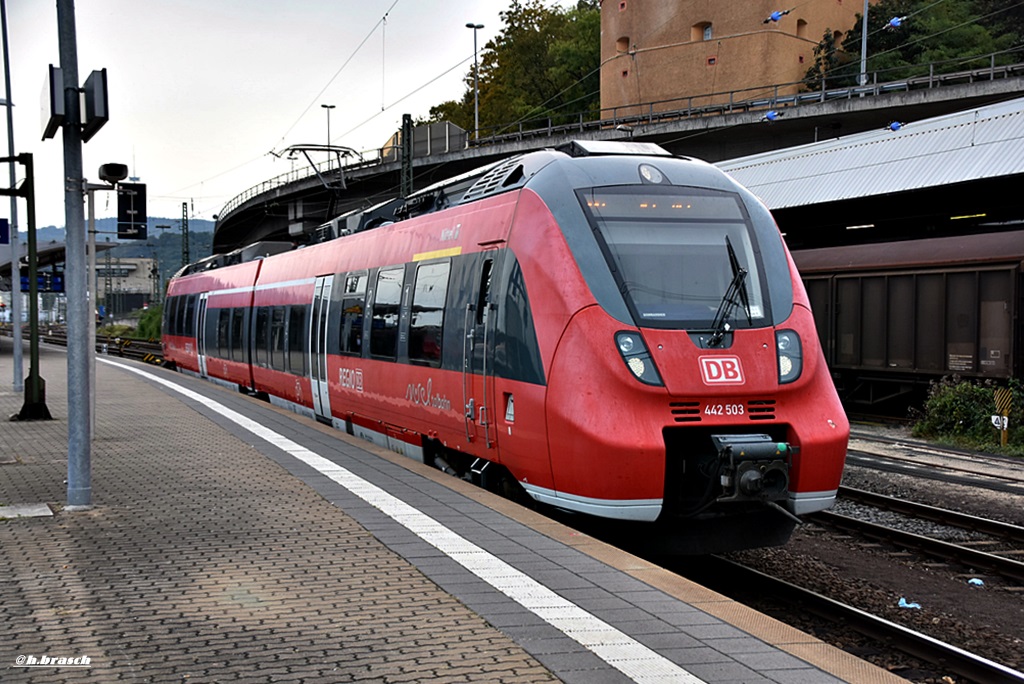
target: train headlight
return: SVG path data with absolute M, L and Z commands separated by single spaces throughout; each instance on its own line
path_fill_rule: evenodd
M 791 330 L 778 330 L 776 334 L 777 351 L 779 378 L 779 384 L 791 383 L 800 377 L 802 370 L 802 348 L 800 339 L 796 332 Z
M 640 335 L 634 332 L 618 332 L 616 336 L 616 345 L 626 365 L 636 378 L 645 384 L 663 387 L 663 383 L 652 359 Z

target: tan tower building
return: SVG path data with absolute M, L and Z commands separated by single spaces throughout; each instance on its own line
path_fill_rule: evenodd
M 757 99 L 796 92 L 808 69 L 814 64 L 814 49 L 827 29 L 838 35 L 852 28 L 863 9 L 863 0 L 814 0 L 798 3 L 769 0 L 601 0 L 601 103 L 603 117 L 640 113 L 631 105 L 646 104 L 658 112 L 730 101 Z M 787 12 L 774 21 L 769 20 L 774 12 Z

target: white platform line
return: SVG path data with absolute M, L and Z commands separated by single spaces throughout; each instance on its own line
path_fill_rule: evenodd
M 169 388 L 203 405 L 315 469 L 390 517 L 479 577 L 583 646 L 634 681 L 643 684 L 705 684 L 702 680 L 575 604 L 401 500 L 339 465 L 219 403 L 173 382 L 136 368 L 106 359 L 99 359 L 105 363 L 116 366 Z

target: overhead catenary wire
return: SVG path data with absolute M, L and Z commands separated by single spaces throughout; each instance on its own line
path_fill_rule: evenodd
M 313 107 L 319 100 L 323 94 L 333 83 L 369 40 L 379 27 L 386 23 L 387 16 L 394 8 L 400 0 L 395 0 L 382 17 L 370 30 L 364 38 L 345 61 L 323 87 L 303 110 L 296 120 L 285 132 L 279 139 L 277 144 L 283 142 L 291 132 Z
M 870 57 L 877 57 L 913 44 L 933 38 L 949 31 L 951 31 L 978 20 L 988 18 L 1024 5 L 1024 0 L 1009 6 L 989 13 L 977 18 L 969 20 L 926 36 L 920 37 L 902 44 L 892 49 L 877 53 Z M 414 94 L 419 92 L 433 83 L 442 77 L 471 59 L 470 56 L 458 63 L 438 76 L 428 81 L 416 89 L 396 100 L 389 105 L 386 104 L 386 95 L 382 84 L 382 104 L 381 113 L 398 104 Z M 550 98 L 540 105 L 536 106 L 531 112 L 518 120 L 505 126 L 513 126 L 524 121 L 532 114 L 537 111 L 541 111 L 548 105 L 573 87 L 579 84 L 600 70 L 601 66 L 592 70 L 569 86 Z M 917 16 L 940 4 L 944 3 L 947 0 L 936 0 L 905 15 L 906 18 Z M 343 135 L 347 135 L 374 120 L 379 114 L 375 114 L 352 128 Z M 579 101 L 582 98 L 577 98 L 561 104 L 551 110 L 555 112 L 565 110 L 565 108 Z M 687 135 L 679 140 L 684 140 L 698 135 L 702 135 L 709 131 L 693 133 Z M 818 0 L 808 0 L 797 5 L 793 9 L 816 2 Z M 223 172 L 211 178 L 215 178 L 230 172 L 246 164 L 242 164 L 226 172 Z M 387 14 L 385 14 L 377 25 L 386 24 Z M 832 75 L 838 71 L 834 69 L 826 72 L 826 75 Z M 656 31 L 658 27 L 644 35 L 645 37 L 650 35 Z M 771 88 L 766 88 L 757 92 L 770 92 Z M 874 35 L 885 28 L 871 32 L 869 35 Z M 613 58 L 604 60 L 603 65 Z M 393 7 L 397 4 L 398 0 L 390 6 Z M 312 107 L 312 103 L 306 110 L 307 111 Z M 661 24 L 663 25 L 668 22 L 667 20 Z M 382 53 L 382 61 L 384 61 L 384 56 Z M 655 47 L 645 49 L 656 49 Z

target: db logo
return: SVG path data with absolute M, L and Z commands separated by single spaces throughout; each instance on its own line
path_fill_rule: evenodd
M 704 356 L 699 358 L 702 376 L 705 383 L 709 385 L 718 384 L 745 384 L 739 358 L 735 356 Z

